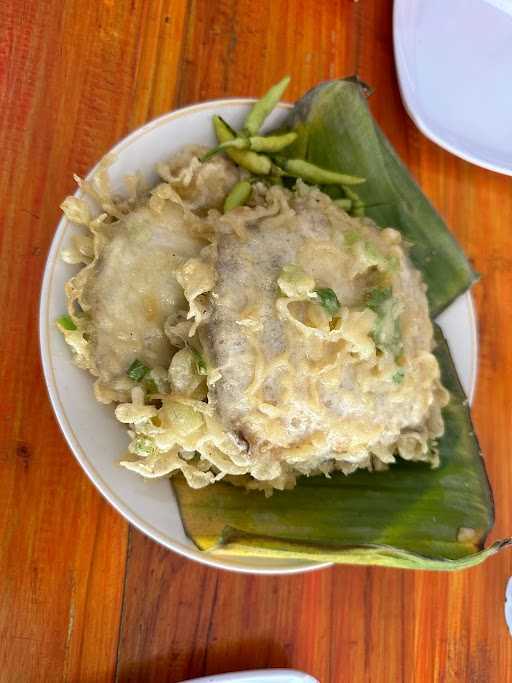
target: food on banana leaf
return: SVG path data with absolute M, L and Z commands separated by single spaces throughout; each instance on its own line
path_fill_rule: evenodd
M 192 491 L 181 477 L 173 479 L 186 531 L 199 547 L 220 556 L 253 556 L 284 559 L 288 558 L 354 564 L 371 564 L 396 567 L 439 570 L 455 570 L 478 564 L 510 543 L 510 539 L 496 543 L 484 550 L 483 545 L 494 521 L 492 498 L 478 442 L 475 436 L 467 402 L 441 331 L 437 327 L 435 353 L 441 366 L 443 383 L 450 393 L 450 401 L 443 409 L 445 432 L 439 443 L 440 466 L 433 470 L 429 465 L 401 460 L 386 471 L 374 472 L 360 470 L 348 476 L 338 473 L 329 477 L 302 477 L 293 490 L 276 493 L 262 503 L 258 496 L 222 481 L 199 491 Z
M 146 478 L 175 476 L 175 488 L 188 534 L 202 549 L 225 553 L 248 553 L 420 567 L 426 556 L 434 563 L 475 561 L 492 520 L 492 502 L 477 443 L 444 350 L 435 352 L 428 302 L 438 312 L 469 286 L 474 276 L 458 246 L 373 124 L 357 84 L 341 81 L 310 94 L 294 108 L 288 124 L 295 130 L 267 135 L 260 130 L 287 83 L 285 78 L 251 109 L 240 133 L 218 116 L 213 121 L 219 145 L 212 150 L 191 145 L 158 166 L 161 182 L 150 191 L 138 188 L 136 177 L 129 179 L 131 194 L 123 199 L 113 196 L 108 183 L 108 158 L 92 181 L 79 184 L 103 211 L 92 216 L 87 201 L 71 196 L 62 205 L 69 220 L 88 227 L 90 236 L 77 236 L 63 258 L 84 266 L 67 285 L 68 313 L 57 321 L 78 365 L 94 374 L 96 399 L 114 404 L 117 419 L 128 426 L 129 444 L 121 465 Z M 340 131 L 333 115 L 342 115 Z M 444 369 L 445 389 L 436 352 Z

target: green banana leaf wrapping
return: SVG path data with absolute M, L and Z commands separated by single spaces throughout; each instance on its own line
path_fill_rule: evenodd
M 399 461 L 384 472 L 359 471 L 347 476 L 338 473 L 330 478 L 321 477 L 301 478 L 294 490 L 275 493 L 266 500 L 261 493 L 253 492 L 222 482 L 197 491 L 190 489 L 182 478 L 175 478 L 173 482 L 186 532 L 200 548 L 222 555 L 248 555 L 279 558 L 290 557 L 298 559 L 425 569 L 458 569 L 478 564 L 510 542 L 502 541 L 483 551 L 485 539 L 493 524 L 493 506 L 491 494 L 477 439 L 474 433 L 467 401 L 454 368 L 446 342 L 438 327 L 436 355 L 441 365 L 443 382 L 452 397 L 444 411 L 445 433 L 439 443 L 441 466 L 435 470 L 424 464 Z
M 415 182 L 376 123 L 369 110 L 362 85 L 354 79 L 343 79 L 320 84 L 299 100 L 290 114 L 288 126 L 299 134 L 297 141 L 287 151 L 288 156 L 302 158 L 328 169 L 366 178 L 366 182 L 355 188 L 366 206 L 366 214 L 382 227 L 393 227 L 399 230 L 411 244 L 410 258 L 422 274 L 427 285 L 431 314 L 434 318 L 476 280 L 477 276 L 440 216 Z
M 437 352 L 444 384 L 452 396 L 444 411 L 445 433 L 439 442 L 440 468 L 400 460 L 384 472 L 359 471 L 347 476 L 301 478 L 293 491 L 276 492 L 269 498 L 222 481 L 199 491 L 190 489 L 180 476 L 172 480 L 186 532 L 199 548 L 219 555 L 238 556 L 243 555 L 423 569 L 450 570 L 476 565 L 512 542 L 509 538 L 484 549 L 485 539 L 493 524 L 492 496 L 467 403 L 440 328 L 436 328 Z M 287 154 L 336 171 L 364 176 L 368 181 L 356 189 L 366 206 L 366 214 L 382 227 L 391 226 L 399 229 L 411 244 L 410 256 L 426 281 L 431 312 L 434 317 L 469 287 L 477 277 L 445 224 L 414 181 L 370 115 L 362 85 L 353 78 L 321 84 L 305 95 L 293 108 L 287 124 L 300 135 Z

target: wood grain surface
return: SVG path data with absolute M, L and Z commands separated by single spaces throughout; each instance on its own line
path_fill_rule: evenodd
M 0 240 L 1 351 L 0 356 L 0 682 L 65 681 L 178 681 L 203 674 L 269 666 L 300 668 L 325 682 L 509 683 L 512 679 L 512 643 L 503 616 L 505 582 L 512 573 L 512 553 L 504 553 L 473 569 L 454 575 L 381 569 L 341 567 L 293 577 L 252 577 L 208 569 L 173 555 L 134 530 L 98 495 L 68 451 L 51 412 L 40 369 L 37 322 L 39 288 L 46 255 L 58 218 L 60 201 L 73 188 L 72 172 L 83 174 L 119 138 L 151 118 L 170 109 L 209 98 L 258 94 L 287 72 L 294 78 L 288 95 L 292 100 L 322 79 L 355 73 L 376 88 L 370 102 L 375 116 L 424 189 L 447 220 L 483 277 L 474 289 L 480 325 L 480 367 L 474 414 L 496 499 L 495 539 L 512 531 L 512 470 L 510 463 L 512 424 L 512 257 L 512 180 L 465 163 L 427 141 L 406 116 L 398 92 L 392 53 L 392 0 L 0 0 Z

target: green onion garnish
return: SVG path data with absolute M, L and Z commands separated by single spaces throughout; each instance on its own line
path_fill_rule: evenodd
M 396 384 L 401 384 L 404 379 L 405 373 L 406 372 L 402 369 L 398 369 L 393 375 L 392 377 L 392 381 Z
M 150 377 L 151 378 L 146 378 L 144 382 L 144 387 L 146 391 L 147 394 L 156 394 L 159 392 L 158 387 L 155 381 L 155 380 Z
M 335 292 L 330 288 L 321 288 L 314 290 L 319 298 L 319 302 L 330 314 L 334 314 L 339 311 L 341 306 Z
M 129 378 L 136 382 L 140 382 L 151 370 L 136 358 L 132 363 L 128 369 L 127 374 Z
M 61 315 L 57 320 L 58 325 L 64 329 L 68 331 L 72 331 L 77 330 L 77 328 L 75 324 L 69 315 Z
M 201 353 L 192 347 L 191 349 L 196 365 L 196 370 L 198 374 L 203 375 L 207 375 L 208 371 L 206 363 Z
M 367 294 L 366 302 L 366 306 L 373 311 L 378 313 L 380 309 L 385 302 L 390 299 L 392 295 L 392 291 L 390 287 L 376 287 Z

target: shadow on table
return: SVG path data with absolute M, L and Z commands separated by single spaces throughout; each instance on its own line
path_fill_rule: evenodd
M 238 641 L 231 646 L 226 642 L 211 644 L 207 650 L 174 653 L 140 661 L 127 661 L 120 663 L 115 683 L 177 683 L 189 679 L 209 675 L 263 668 L 288 668 L 290 664 L 286 646 L 266 639 L 248 639 Z

